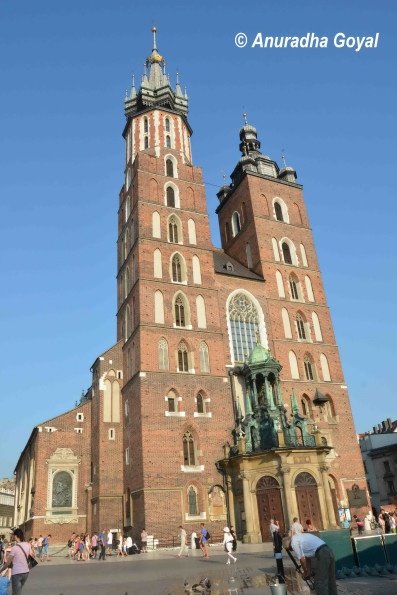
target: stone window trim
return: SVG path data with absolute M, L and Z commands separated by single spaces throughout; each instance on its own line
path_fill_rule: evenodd
M 181 471 L 185 473 L 200 473 L 204 472 L 204 465 L 195 465 L 193 466 L 181 465 Z
M 55 518 L 60 521 L 64 515 L 68 517 L 77 515 L 78 509 L 77 499 L 78 493 L 78 478 L 79 466 L 81 462 L 81 458 L 77 457 L 70 448 L 57 448 L 53 454 L 45 461 L 48 466 L 47 483 L 47 496 L 46 517 Z M 72 477 L 72 507 L 53 507 L 53 480 L 57 473 L 62 471 L 66 472 Z
M 76 415 L 76 421 L 81 422 L 85 421 L 84 420 L 84 414 L 82 412 L 78 412 Z
M 83 428 L 81 427 L 77 427 L 73 429 L 75 430 L 74 431 L 78 434 L 82 434 L 83 432 Z
M 193 515 L 195 516 L 189 515 L 189 513 L 185 513 L 185 521 L 188 522 L 202 522 L 207 519 L 207 517 L 206 512 L 201 512 L 197 515 Z
M 268 346 L 266 327 L 262 308 L 255 296 L 244 289 L 240 288 L 231 292 L 227 298 L 226 307 L 227 325 L 229 337 L 229 345 L 232 364 L 238 361 L 244 361 L 246 353 L 242 353 L 240 346 L 236 344 L 236 335 L 238 336 L 236 325 L 238 323 L 246 323 L 245 335 L 248 336 L 249 342 L 248 349 L 252 350 L 256 343 L 256 332 L 259 332 L 259 336 L 260 342 L 264 347 Z M 244 303 L 241 308 L 239 304 L 241 298 Z M 249 325 L 250 321 L 254 324 Z
M 277 196 L 275 197 L 274 197 L 272 202 L 273 204 L 273 216 L 276 221 L 284 222 L 289 224 L 290 222 L 289 217 L 288 208 L 284 200 Z M 276 202 L 279 206 L 279 209 L 276 208 Z M 280 216 L 281 214 L 281 218 L 279 218 Z

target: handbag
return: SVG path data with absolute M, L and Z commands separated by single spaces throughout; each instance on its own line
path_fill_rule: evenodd
M 34 567 L 38 565 L 38 561 L 30 554 L 27 556 L 25 551 L 19 543 L 17 544 L 16 544 L 23 552 L 25 556 L 29 570 L 33 569 Z

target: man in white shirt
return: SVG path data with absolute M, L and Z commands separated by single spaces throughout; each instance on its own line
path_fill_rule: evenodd
M 304 578 L 309 578 L 313 573 L 315 591 L 317 595 L 337 595 L 337 588 L 335 576 L 335 559 L 332 551 L 323 540 L 311 533 L 296 533 L 286 545 L 286 549 L 291 549 L 300 562 L 304 574 Z
M 186 543 L 187 533 L 183 526 L 179 526 L 179 531 L 181 543 L 180 551 L 179 552 L 178 557 L 180 557 L 183 555 L 188 558 L 188 548 Z
M 269 530 L 272 538 L 273 540 L 273 534 L 275 531 L 279 531 L 279 525 L 278 521 L 272 518 L 270 520 Z
M 295 535 L 296 534 L 303 533 L 303 527 L 299 521 L 300 520 L 296 517 L 294 517 L 293 520 L 293 522 L 290 528 L 290 532 L 289 533 L 291 537 Z
M 113 533 L 109 530 L 107 536 L 107 542 L 108 554 L 112 554 L 113 537 Z

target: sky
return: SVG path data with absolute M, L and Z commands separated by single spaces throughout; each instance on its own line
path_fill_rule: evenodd
M 116 246 L 118 194 L 123 182 L 123 100 L 133 72 L 139 82 L 145 59 L 152 49 L 151 25 L 157 25 L 159 52 L 164 55 L 173 84 L 178 69 L 182 85 L 188 89 L 194 163 L 203 167 L 214 246 L 220 246 L 215 210 L 217 203 L 216 193 L 239 159 L 238 134 L 246 111 L 249 122 L 257 127 L 263 152 L 279 162 L 283 149 L 288 163 L 296 169 L 304 192 L 350 397 L 357 431 L 365 431 L 387 417 L 396 418 L 396 294 L 395 254 L 397 107 L 396 87 L 397 56 L 395 32 L 397 4 L 392 1 L 264 0 L 247 4 L 234 0 L 190 2 L 174 0 L 146 3 L 123 0 L 73 0 L 63 3 L 50 0 L 0 0 L 0 247 L 1 269 L 0 314 L 1 440 L 0 477 L 12 475 L 18 457 L 35 425 L 72 407 L 90 384 L 90 367 L 97 357 L 116 341 Z M 264 36 L 301 36 L 311 32 L 329 38 L 328 48 L 250 48 L 258 32 Z M 359 50 L 333 47 L 333 36 L 340 32 L 353 37 L 379 34 L 378 47 Z M 245 48 L 235 47 L 235 35 L 243 31 L 249 40 Z

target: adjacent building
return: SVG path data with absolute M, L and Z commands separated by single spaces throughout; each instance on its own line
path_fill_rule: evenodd
M 62 540 L 72 531 L 122 527 L 138 538 L 143 527 L 165 545 L 182 522 L 189 532 L 205 521 L 214 536 L 220 536 L 225 522 L 231 523 L 246 543 L 268 540 L 268 519 L 275 515 L 286 528 L 294 516 L 311 519 L 319 528 L 337 527 L 339 507 L 360 513 L 368 508 L 365 477 L 347 392 L 301 186 L 293 167 L 281 167 L 263 152 L 256 128 L 246 120 L 239 133 L 237 162 L 229 183 L 218 191 L 218 215 L 222 247 L 216 249 L 211 241 L 202 170 L 193 162 L 187 96 L 178 82 L 172 87 L 157 45 L 154 27 L 152 48 L 139 89 L 134 85 L 125 100 L 123 184 L 119 194 L 117 260 L 117 343 L 94 362 L 92 385 L 78 408 L 36 427 L 16 467 L 18 524 L 25 523 L 30 533 L 50 529 Z
M 8 537 L 14 526 L 14 511 L 15 489 L 15 479 L 9 479 L 5 478 L 0 480 L 0 536 Z
M 389 418 L 373 427 L 372 431 L 359 435 L 359 444 L 364 465 L 368 488 L 374 511 L 378 513 L 382 507 L 386 510 L 395 510 L 397 507 L 397 421 L 393 421 Z

